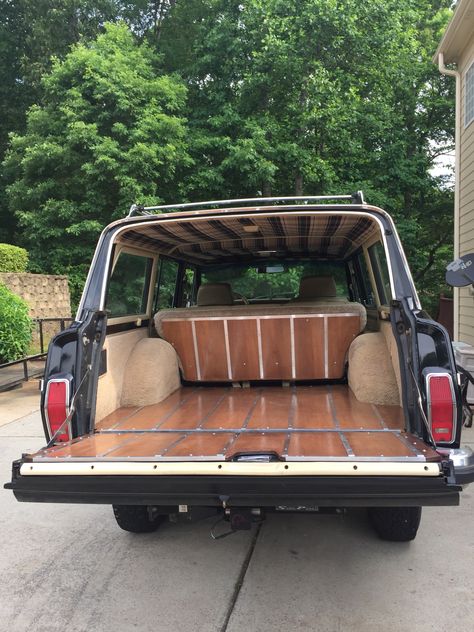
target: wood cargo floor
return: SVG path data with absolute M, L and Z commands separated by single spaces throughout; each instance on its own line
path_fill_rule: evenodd
M 403 460 L 439 460 L 437 453 L 419 439 L 403 430 L 403 415 L 401 407 L 373 405 L 359 402 L 346 385 L 314 386 L 236 388 L 228 387 L 183 387 L 158 404 L 143 407 L 119 408 L 99 423 L 94 434 L 77 439 L 70 443 L 42 450 L 34 455 L 35 460 L 53 459 L 147 460 L 151 459 L 184 460 L 192 459 L 211 460 L 231 459 L 240 453 L 245 454 L 273 452 L 287 460 L 315 459 L 332 460 L 350 458 Z

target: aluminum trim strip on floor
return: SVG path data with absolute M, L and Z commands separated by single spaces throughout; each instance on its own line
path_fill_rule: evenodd
M 183 387 L 159 403 L 145 406 L 119 408 L 102 420 L 94 433 L 41 450 L 30 456 L 33 462 L 109 461 L 114 462 L 182 461 L 197 462 L 234 461 L 241 455 L 253 457 L 257 454 L 269 455 L 275 460 L 290 462 L 339 462 L 343 461 L 419 463 L 440 461 L 440 456 L 421 440 L 403 431 L 403 411 L 397 406 L 377 406 L 358 401 L 347 385 L 339 384 L 295 385 L 290 387 L 262 386 L 244 389 L 225 387 Z

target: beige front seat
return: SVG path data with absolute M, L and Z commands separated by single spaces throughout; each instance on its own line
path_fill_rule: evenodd
M 233 305 L 234 304 L 232 292 L 230 284 L 226 283 L 208 283 L 200 286 L 197 295 L 197 307 Z

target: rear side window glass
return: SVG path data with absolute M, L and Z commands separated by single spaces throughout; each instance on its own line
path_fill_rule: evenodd
M 354 301 L 362 302 L 362 300 L 357 282 L 357 276 L 354 261 L 350 260 L 347 265 L 349 274 L 350 282 L 349 291 L 350 289 L 351 297 Z
M 364 254 L 360 251 L 355 260 L 355 266 L 357 270 L 357 281 L 358 293 L 364 305 L 368 307 L 375 307 L 376 305 L 375 298 Z
M 348 293 L 347 276 L 345 267 L 342 263 L 313 261 L 301 263 L 276 262 L 264 262 L 260 265 L 247 266 L 243 265 L 231 265 L 209 270 L 202 270 L 202 283 L 228 283 L 236 295 L 237 303 L 241 302 L 243 297 L 251 302 L 279 302 L 295 299 L 298 295 L 301 279 L 310 276 L 329 276 L 334 278 L 337 296 L 347 297 Z
M 377 242 L 372 246 L 368 250 L 372 268 L 374 275 L 379 296 L 380 302 L 383 305 L 389 305 L 391 294 L 390 282 L 386 257 L 385 250 L 381 242 Z
M 174 300 L 179 267 L 179 264 L 175 261 L 168 259 L 161 259 L 158 276 L 157 294 L 155 306 L 155 311 L 162 309 L 170 308 L 174 306 Z
M 192 305 L 193 301 L 193 296 L 195 281 L 195 270 L 190 268 L 185 268 L 183 272 L 180 306 L 184 307 L 188 307 Z
M 110 317 L 120 317 L 134 315 L 146 314 L 148 301 L 150 278 L 154 259 L 125 252 L 120 252 L 110 278 L 107 300 L 107 308 Z

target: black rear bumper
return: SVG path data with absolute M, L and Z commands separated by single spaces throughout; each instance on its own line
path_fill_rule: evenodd
M 15 462 L 13 470 L 12 482 L 4 486 L 12 491 L 19 502 L 35 502 L 156 505 L 222 506 L 223 502 L 228 506 L 262 507 L 289 506 L 346 507 L 357 506 L 425 506 L 458 505 L 461 486 L 442 477 L 380 476 L 290 476 L 142 476 L 20 476 L 19 462 Z
M 463 485 L 467 485 L 474 482 L 474 464 L 470 464 L 472 465 L 460 466 L 454 468 L 456 483 Z

